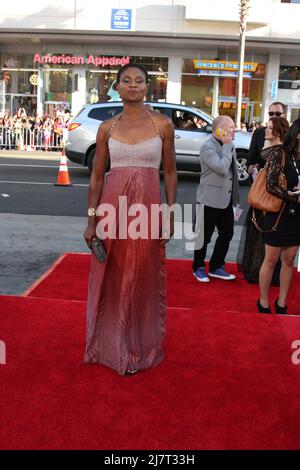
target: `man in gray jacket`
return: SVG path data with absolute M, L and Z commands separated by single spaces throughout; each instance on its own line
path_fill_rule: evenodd
M 205 258 L 208 244 L 216 227 L 218 231 L 218 235 L 209 264 L 209 276 L 226 280 L 231 280 L 236 279 L 234 275 L 230 274 L 224 270 L 225 260 L 233 234 L 234 219 L 233 210 L 233 206 L 237 205 L 239 201 L 239 192 L 238 175 L 236 165 L 236 155 L 235 148 L 232 142 L 234 138 L 235 126 L 233 120 L 228 116 L 219 116 L 214 120 L 212 128 L 212 136 L 208 138 L 201 148 L 200 154 L 201 172 L 200 183 L 197 190 L 197 204 L 204 204 L 204 243 L 201 249 L 195 249 L 194 254 L 193 273 L 197 280 L 201 282 L 209 282 L 209 278 L 206 273 L 205 266 Z

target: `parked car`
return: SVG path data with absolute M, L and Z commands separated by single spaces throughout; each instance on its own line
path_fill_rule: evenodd
M 169 117 L 173 122 L 175 129 L 175 143 L 177 170 L 200 172 L 199 152 L 202 144 L 212 131 L 212 126 L 213 118 L 198 108 L 175 104 L 155 102 L 146 102 L 155 110 Z M 95 153 L 96 141 L 96 134 L 100 123 L 119 114 L 122 110 L 123 102 L 107 102 L 88 105 L 84 106 L 77 116 L 73 119 L 69 125 L 68 139 L 66 145 L 66 156 L 73 162 L 81 164 L 88 167 L 90 172 L 92 171 L 93 161 Z M 247 172 L 246 161 L 247 154 L 251 139 L 251 134 L 239 131 L 235 134 L 235 144 L 237 152 L 238 171 L 240 184 L 247 184 L 249 177 Z

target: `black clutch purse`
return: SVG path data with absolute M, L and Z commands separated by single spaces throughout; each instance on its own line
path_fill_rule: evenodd
M 100 263 L 104 263 L 106 259 L 106 252 L 103 245 L 101 240 L 97 237 L 94 237 L 92 240 L 91 244 L 91 248 L 97 259 Z

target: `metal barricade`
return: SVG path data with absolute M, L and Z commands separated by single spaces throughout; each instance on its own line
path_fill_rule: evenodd
M 10 127 L 0 126 L 0 149 L 9 150 L 24 150 L 31 151 L 40 150 L 49 151 L 62 150 L 67 140 L 67 128 L 62 128 L 59 130 L 51 128 L 47 128 L 39 127 L 32 129 L 25 127 L 14 126 Z

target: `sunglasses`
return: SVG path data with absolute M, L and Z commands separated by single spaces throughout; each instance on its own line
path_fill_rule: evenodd
M 268 113 L 270 117 L 277 116 L 275 117 L 279 117 L 284 113 L 282 112 L 273 112 L 269 111 Z

